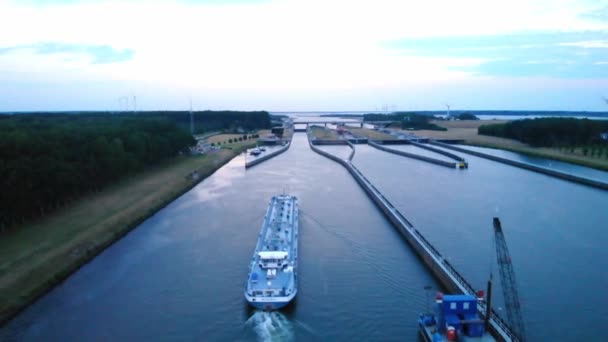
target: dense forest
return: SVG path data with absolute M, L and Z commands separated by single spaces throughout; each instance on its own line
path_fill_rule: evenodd
M 193 117 L 194 134 L 217 131 L 235 131 L 239 128 L 246 131 L 261 129 L 267 129 L 271 127 L 269 112 L 263 111 L 192 111 Z M 35 112 L 27 113 L 19 113 L 19 115 L 37 115 L 57 117 L 59 115 L 76 115 L 94 117 L 111 115 L 126 118 L 164 118 L 175 122 L 181 127 L 190 131 L 190 111 L 141 111 L 139 112 L 75 112 L 53 113 L 39 113 Z
M 459 120 L 478 120 L 480 119 L 476 116 L 472 114 L 467 112 L 468 113 L 462 113 L 455 115 L 455 118 Z
M 233 131 L 240 129 L 247 131 L 262 129 L 267 129 L 271 127 L 270 116 L 268 112 L 264 111 L 253 111 L 249 112 L 237 111 L 195 111 L 193 114 L 193 119 L 194 133 L 201 133 L 215 131 Z M 156 115 L 168 118 L 175 121 L 180 126 L 189 128 L 190 124 L 190 117 L 189 112 L 146 112 L 146 115 Z
M 448 129 L 436 125 L 430 122 L 430 121 L 434 119 L 434 116 L 425 115 L 421 114 L 404 112 L 395 112 L 390 114 L 364 114 L 363 119 L 365 121 L 388 121 L 399 122 L 402 129 L 421 130 L 421 129 L 432 130 L 440 130 L 444 131 Z
M 250 131 L 256 129 L 266 129 L 271 127 L 269 112 L 263 111 L 193 111 L 193 126 L 195 134 L 216 131 L 235 131 L 239 129 L 246 131 Z M 166 118 L 175 122 L 181 127 L 190 130 L 190 112 L 186 111 L 146 111 L 148 112 L 128 113 L 120 113 L 119 116 L 135 117 L 139 117 L 143 116 L 150 117 Z
M 608 132 L 608 121 L 604 120 L 596 120 L 569 118 L 539 118 L 535 119 L 529 119 L 512 121 L 502 124 L 481 125 L 478 129 L 479 134 L 515 139 L 529 144 L 533 146 L 555 147 L 576 146 L 588 145 L 601 143 L 600 133 Z
M 86 193 L 99 190 L 110 183 L 174 156 L 196 143 L 189 133 L 190 118 L 188 112 L 148 112 L 127 114 L 93 113 L 50 113 L 0 115 L 0 230 L 9 225 L 23 222 L 29 218 L 41 216 L 76 199 Z M 267 112 L 195 112 L 194 119 L 198 131 L 210 131 L 241 128 L 246 130 L 269 127 L 269 118 Z

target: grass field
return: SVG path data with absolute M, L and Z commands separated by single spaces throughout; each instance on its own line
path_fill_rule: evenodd
M 477 132 L 478 127 L 483 124 L 503 123 L 506 121 L 496 120 L 487 121 L 485 120 L 466 120 L 462 121 L 434 121 L 432 122 L 449 130 L 445 131 L 437 131 L 425 130 L 415 131 L 416 135 L 421 136 L 438 139 L 452 139 L 463 140 L 464 144 L 502 149 L 533 156 L 563 161 L 608 171 L 608 158 L 585 156 L 583 153 L 582 148 L 578 148 L 571 152 L 567 149 L 533 147 L 524 143 L 511 139 L 490 136 L 480 135 Z
M 310 126 L 310 131 L 312 135 L 318 139 L 327 140 L 335 140 L 339 139 L 339 138 L 335 130 L 328 129 L 323 127 L 315 126 Z
M 244 136 L 245 134 L 217 134 L 217 135 L 210 136 L 207 140 L 210 143 L 228 143 L 229 139 L 237 139 Z M 270 133 L 270 130 L 262 130 L 257 133 L 261 136 L 265 135 Z M 246 134 L 247 135 L 252 135 L 250 134 Z
M 224 145 L 229 149 L 220 149 L 204 155 L 192 156 L 181 156 L 111 186 L 98 193 L 91 194 L 64 208 L 35 222 L 31 222 L 3 233 L 0 240 L 0 322 L 3 322 L 59 282 L 148 217 L 173 200 L 247 148 L 255 145 L 255 140 Z M 195 169 L 199 175 L 198 180 L 189 176 Z
M 354 135 L 362 137 L 366 137 L 370 139 L 381 140 L 395 140 L 396 138 L 388 134 L 384 133 L 374 130 L 366 128 L 354 128 L 350 127 L 348 128 Z
M 293 136 L 294 132 L 292 128 L 286 128 L 283 134 L 283 138 L 286 139 L 291 140 Z

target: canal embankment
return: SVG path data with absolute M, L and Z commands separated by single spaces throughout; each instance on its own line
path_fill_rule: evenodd
M 476 151 L 466 149 L 435 141 L 431 141 L 430 143 L 440 147 L 464 153 L 487 159 L 509 165 L 557 178 L 568 181 L 604 190 L 608 190 L 608 183 L 590 179 L 566 173 L 541 167 L 512 160 Z
M 145 220 L 167 205 L 217 170 L 256 142 L 240 142 L 226 145 L 228 148 L 213 151 L 203 155 L 181 156 L 129 178 L 96 193 L 88 195 L 56 212 L 41 219 L 3 233 L 0 243 L 0 324 L 2 324 L 47 292 Z

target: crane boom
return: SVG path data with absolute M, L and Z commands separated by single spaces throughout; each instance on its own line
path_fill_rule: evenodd
M 525 331 L 519 298 L 514 271 L 504 235 L 499 218 L 495 217 L 493 220 L 497 260 L 500 273 L 502 287 L 507 316 L 508 320 L 512 327 L 512 329 L 520 341 L 525 341 Z

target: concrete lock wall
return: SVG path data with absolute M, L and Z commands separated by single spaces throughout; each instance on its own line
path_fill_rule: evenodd
M 354 155 L 354 146 L 350 144 L 353 151 L 347 161 L 318 148 L 309 140 L 309 144 L 312 150 L 328 158 L 337 162 L 345 167 L 372 200 L 387 217 L 402 235 L 432 273 L 449 292 L 454 293 L 463 293 L 475 296 L 475 290 L 437 250 L 424 237 L 381 193 L 350 161 Z M 503 341 L 515 341 L 517 340 L 510 330 L 507 324 L 492 310 L 490 321 L 490 330 L 497 339 Z M 478 310 L 483 318 L 485 312 L 485 304 L 479 303 Z
M 437 159 L 432 158 L 411 153 L 394 149 L 388 148 L 377 143 L 369 140 L 368 144 L 378 149 L 391 153 L 423 161 L 446 167 L 452 168 L 456 168 L 457 164 L 453 162 L 449 162 Z
M 465 149 L 436 141 L 432 141 L 430 143 L 444 148 L 453 150 L 483 158 L 526 169 L 535 172 L 558 178 L 576 183 L 585 185 L 605 190 L 608 190 L 608 183 L 606 183 L 576 176 L 561 172 L 544 168 L 499 157 L 475 151 Z
M 424 144 L 422 144 L 412 141 L 411 144 L 418 147 L 443 155 L 460 162 L 464 162 L 465 160 L 461 157 L 443 150 L 438 149 Z
M 284 152 L 290 147 L 291 143 L 291 141 L 289 141 L 286 145 L 279 149 L 268 154 L 255 159 L 246 163 L 245 166 L 247 168 L 254 166 L 272 158 Z

